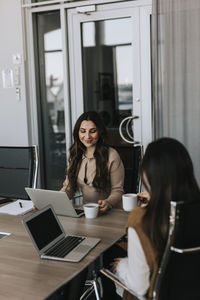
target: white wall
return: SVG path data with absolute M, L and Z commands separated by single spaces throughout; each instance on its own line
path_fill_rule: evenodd
M 0 146 L 16 146 L 20 145 L 24 146 L 28 145 L 28 133 L 25 89 L 24 76 L 24 64 L 23 41 L 21 6 L 21 0 L 0 0 Z M 3 88 L 2 70 L 8 69 L 15 70 L 15 66 L 19 66 L 20 70 L 20 84 L 10 88 Z M 13 64 L 12 55 L 20 53 L 22 60 L 21 64 L 17 65 Z M 17 86 L 20 88 L 21 96 L 21 101 L 17 100 L 15 91 Z

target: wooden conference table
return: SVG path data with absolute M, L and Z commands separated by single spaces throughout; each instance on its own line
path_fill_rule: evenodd
M 46 260 L 40 259 L 21 221 L 23 216 L 14 216 L 3 214 L 0 215 L 0 232 L 10 232 L 12 234 L 4 238 L 0 239 L 0 299 L 19 300 L 39 300 L 46 299 L 55 291 L 75 276 L 82 270 L 89 265 L 107 249 L 125 234 L 125 227 L 128 217 L 128 213 L 117 209 L 113 209 L 106 214 L 102 215 L 95 219 L 86 219 L 84 216 L 80 218 L 63 217 L 58 216 L 67 234 L 81 235 L 100 238 L 101 242 L 79 263 L 72 263 Z

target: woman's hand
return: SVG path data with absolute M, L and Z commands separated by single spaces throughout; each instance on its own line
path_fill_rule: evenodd
M 121 259 L 122 258 L 115 258 L 113 263 L 111 263 L 111 269 L 113 273 L 116 273 L 117 269 L 117 266 Z
M 98 201 L 99 207 L 100 212 L 104 212 L 108 210 L 110 207 L 106 200 L 100 200 Z
M 143 191 L 143 192 L 137 194 L 137 196 L 139 200 L 141 205 L 145 204 L 149 204 L 148 203 L 150 200 L 150 195 L 147 191 Z

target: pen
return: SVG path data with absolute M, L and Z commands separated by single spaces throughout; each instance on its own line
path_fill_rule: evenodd
M 23 203 L 19 202 L 20 207 L 22 208 L 22 204 Z

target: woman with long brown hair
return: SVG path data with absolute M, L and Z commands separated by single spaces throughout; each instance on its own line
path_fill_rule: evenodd
M 74 141 L 69 151 L 69 158 L 66 177 L 62 190 L 66 192 L 71 199 L 78 189 L 82 191 L 84 203 L 91 202 L 95 202 L 99 203 L 100 209 L 103 212 L 119 204 L 123 193 L 124 173 L 124 169 L 123 164 L 116 150 L 108 146 L 106 142 L 107 134 L 106 129 L 98 113 L 94 111 L 87 112 L 84 112 L 78 119 L 74 127 L 73 134 Z
M 116 259 L 113 265 L 113 271 L 116 272 L 125 284 L 139 295 L 145 295 L 147 292 L 151 300 L 155 277 L 167 241 L 170 209 L 170 201 L 180 202 L 179 201 L 189 202 L 195 199 L 200 199 L 200 191 L 194 176 L 192 161 L 185 147 L 177 140 L 170 138 L 161 138 L 149 144 L 146 150 L 141 167 L 141 175 L 142 181 L 146 190 L 142 195 L 147 197 L 147 205 L 133 209 L 129 216 L 127 227 L 128 229 L 128 255 L 126 258 Z M 136 298 L 127 292 L 124 292 L 123 299 L 134 299 Z

